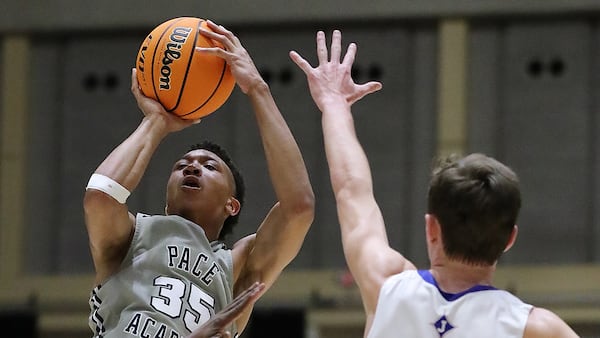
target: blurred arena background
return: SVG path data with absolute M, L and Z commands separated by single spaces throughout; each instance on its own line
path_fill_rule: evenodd
M 129 91 L 130 74 L 140 42 L 159 23 L 176 16 L 194 16 L 213 19 L 237 33 L 256 62 L 303 150 L 317 198 L 317 216 L 299 256 L 258 304 L 244 338 L 290 337 L 309 338 L 361 337 L 364 318 L 357 291 L 346 271 L 321 138 L 319 114 L 310 98 L 303 75 L 288 58 L 288 50 L 295 49 L 314 62 L 315 31 L 342 29 L 344 44 L 357 41 L 359 50 L 353 71 L 356 81 L 381 80 L 385 88 L 355 105 L 356 125 L 372 165 L 376 194 L 386 219 L 391 244 L 422 267 L 427 266 L 423 226 L 426 188 L 431 158 L 440 153 L 481 151 L 508 163 L 521 177 L 524 200 L 517 243 L 500 263 L 495 286 L 507 288 L 527 301 L 556 311 L 583 337 L 600 337 L 600 136 L 600 2 L 596 0 L 469 0 L 319 1 L 307 0 L 201 1 L 154 1 L 0 0 L 0 327 L 17 329 L 20 337 L 89 337 L 87 301 L 92 282 L 92 268 L 81 205 L 85 183 L 101 159 L 128 134 L 141 116 Z M 273 194 L 261 188 L 268 184 L 259 143 L 246 99 L 237 88 L 225 106 L 198 126 L 169 137 L 156 154 L 143 181 L 130 199 L 133 212 L 162 213 L 166 174 L 173 160 L 199 139 L 211 138 L 228 147 L 247 178 L 249 207 L 262 213 L 272 204 Z M 257 227 L 244 220 L 255 218 L 246 212 L 230 241 L 234 241 Z

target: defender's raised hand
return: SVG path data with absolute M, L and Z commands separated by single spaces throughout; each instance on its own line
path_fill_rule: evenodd
M 341 31 L 335 30 L 332 36 L 330 56 L 326 44 L 326 38 L 323 31 L 317 32 L 316 40 L 317 44 L 317 53 L 319 64 L 315 69 L 304 58 L 294 51 L 290 51 L 290 57 L 307 76 L 310 91 L 314 101 L 321 110 L 332 100 L 344 99 L 348 105 L 351 105 L 366 95 L 377 91 L 382 88 L 382 84 L 378 82 L 373 81 L 362 84 L 355 84 L 351 76 L 351 69 L 356 56 L 357 47 L 355 43 L 350 43 L 346 53 L 341 61 Z

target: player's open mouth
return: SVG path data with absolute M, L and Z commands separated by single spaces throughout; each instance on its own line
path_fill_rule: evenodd
M 195 189 L 199 189 L 200 187 L 200 185 L 198 179 L 194 176 L 188 176 L 186 177 L 185 177 L 182 183 L 182 187 L 190 188 Z

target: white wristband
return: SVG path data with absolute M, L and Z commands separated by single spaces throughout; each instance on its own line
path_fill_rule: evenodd
M 120 203 L 124 204 L 131 193 L 128 190 L 117 182 L 110 178 L 106 176 L 99 174 L 92 174 L 88 183 L 86 189 L 93 189 L 102 191 L 112 197 Z

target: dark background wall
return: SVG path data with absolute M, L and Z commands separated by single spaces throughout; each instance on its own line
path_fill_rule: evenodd
M 25 34 L 30 44 L 29 105 L 25 191 L 26 205 L 35 206 L 35 212 L 25 214 L 25 238 L 36 238 L 37 245 L 25 247 L 26 270 L 32 274 L 77 273 L 92 271 L 80 205 L 83 189 L 90 174 L 107 153 L 132 131 L 141 117 L 129 92 L 130 70 L 140 43 L 153 26 L 177 14 L 210 17 L 227 25 L 239 35 L 269 84 L 304 153 L 318 199 L 317 217 L 303 250 L 292 266 L 303 268 L 340 268 L 344 263 L 321 139 L 319 115 L 309 96 L 303 75 L 286 55 L 293 48 L 314 61 L 314 31 L 342 28 L 345 42 L 356 41 L 360 47 L 354 71 L 357 81 L 378 80 L 384 82 L 384 89 L 355 105 L 358 131 L 372 163 L 376 192 L 385 216 L 392 245 L 422 265 L 427 263 L 423 240 L 424 199 L 429 165 L 439 146 L 437 118 L 439 107 L 440 46 L 439 21 L 453 14 L 464 13 L 470 28 L 466 43 L 467 145 L 463 151 L 483 151 L 508 163 L 522 176 L 525 203 L 520 221 L 521 238 L 505 261 L 516 263 L 579 263 L 599 260 L 596 179 L 596 128 L 598 48 L 598 18 L 588 10 L 596 7 L 587 2 L 576 2 L 562 9 L 558 0 L 536 9 L 487 1 L 488 7 L 457 3 L 454 7 L 433 1 L 419 5 L 375 4 L 370 7 L 352 3 L 335 12 L 329 3 L 319 8 L 292 3 L 284 8 L 278 3 L 229 4 L 209 2 L 200 7 L 182 2 L 166 7 L 104 2 L 91 11 L 78 2 L 52 1 L 42 3 L 9 3 L 2 26 L 10 36 Z M 190 144 L 204 138 L 214 139 L 229 148 L 248 178 L 248 205 L 230 242 L 254 230 L 262 216 L 274 201 L 263 161 L 261 147 L 247 98 L 237 89 L 225 106 L 198 126 L 169 137 L 160 148 L 138 190 L 130 198 L 131 211 L 162 213 L 164 206 L 164 189 L 168 167 Z M 552 7 L 561 15 L 546 12 Z M 565 8 L 573 12 L 565 19 Z
M 136 127 L 141 117 L 129 89 L 131 70 L 140 42 L 156 24 L 176 16 L 196 16 L 214 19 L 234 31 L 242 40 L 269 85 L 304 154 L 317 198 L 317 217 L 301 252 L 290 270 L 343 270 L 345 266 L 323 148 L 319 114 L 309 95 L 304 76 L 288 58 L 288 50 L 295 49 L 315 64 L 314 37 L 316 30 L 342 29 L 344 43 L 358 42 L 359 50 L 353 71 L 357 82 L 381 80 L 385 88 L 354 105 L 357 129 L 372 166 L 376 194 L 386 220 L 390 243 L 421 266 L 427 266 L 422 225 L 430 160 L 444 147 L 440 114 L 455 108 L 446 106 L 445 97 L 457 95 L 466 105 L 447 123 L 466 126 L 458 137 L 465 140 L 460 152 L 484 152 L 505 162 L 520 174 L 524 198 L 518 243 L 502 260 L 506 265 L 596 265 L 600 260 L 600 202 L 598 121 L 597 114 L 600 101 L 600 2 L 593 0 L 504 1 L 500 0 L 342 1 L 178 1 L 174 2 L 114 1 L 93 2 L 48 0 L 4 2 L 0 5 L 0 96 L 2 129 L 0 252 L 0 282 L 20 284 L 24 275 L 34 277 L 15 298 L 21 301 L 23 293 L 45 293 L 43 285 L 61 286 L 65 279 L 43 279 L 58 276 L 89 276 L 92 269 L 81 206 L 85 184 L 98 163 Z M 132 212 L 163 213 L 166 178 L 172 162 L 193 143 L 208 137 L 228 148 L 246 176 L 248 195 L 246 208 L 230 242 L 255 230 L 258 222 L 274 201 L 255 124 L 247 98 L 237 89 L 226 104 L 200 124 L 167 138 L 159 149 L 138 189 L 129 199 Z M 449 89 L 439 84 L 453 70 L 444 65 L 444 43 L 459 53 L 464 47 L 464 70 Z M 454 20 L 467 29 L 456 46 L 443 35 L 443 23 Z M 60 302 L 61 296 L 50 296 L 49 308 Z

